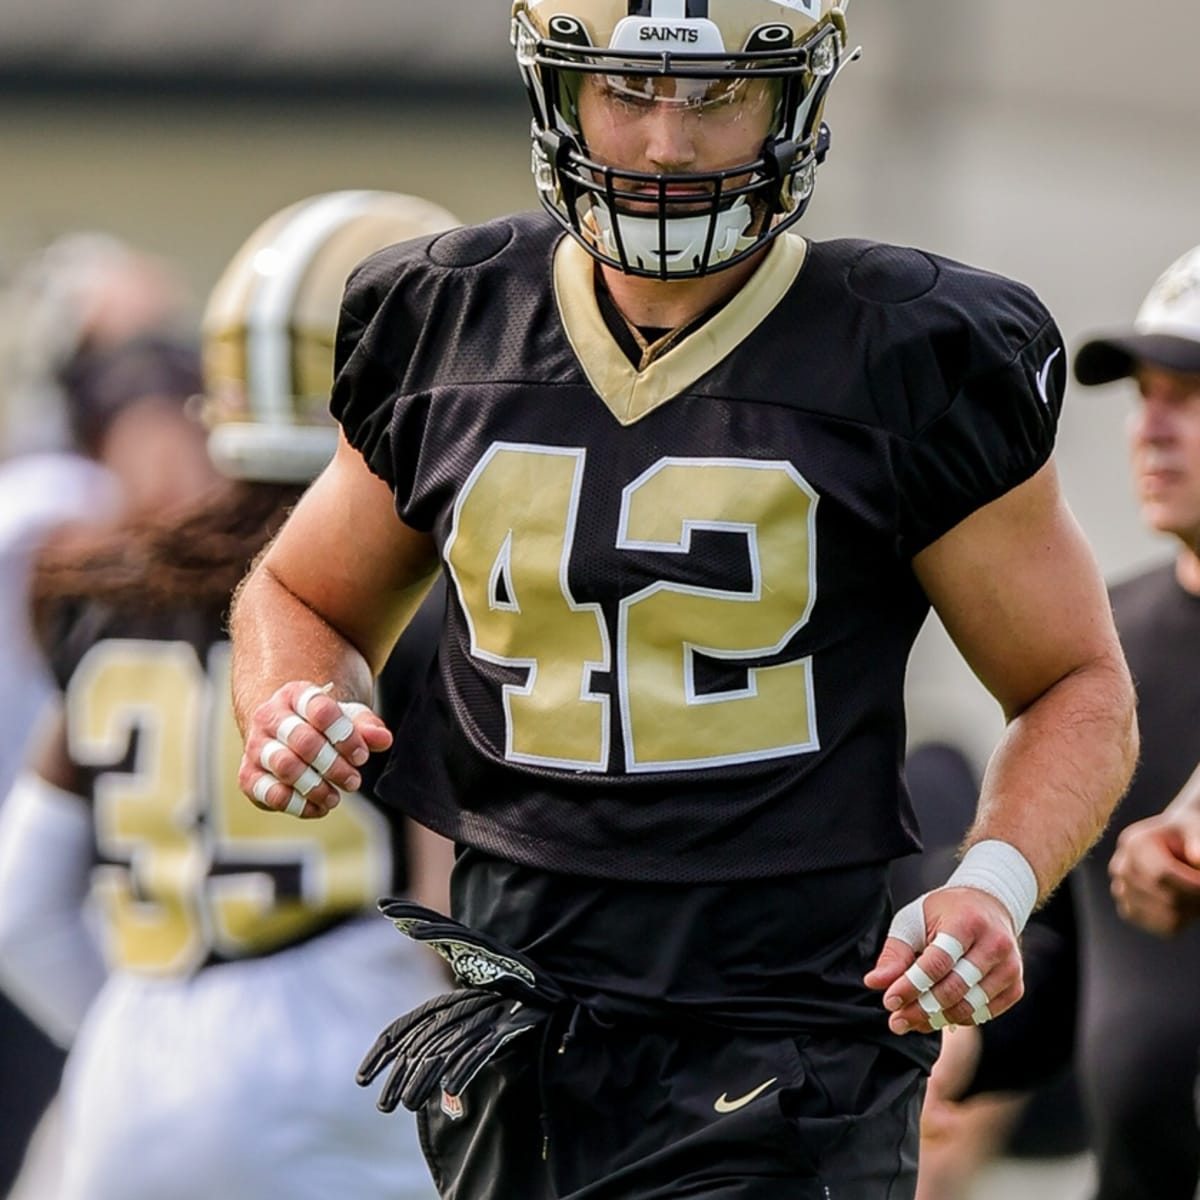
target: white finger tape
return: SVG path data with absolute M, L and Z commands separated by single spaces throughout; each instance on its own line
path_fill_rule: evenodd
M 305 689 L 301 694 L 295 705 L 295 711 L 307 721 L 307 709 L 312 700 L 319 695 L 328 694 L 332 691 L 333 685 L 332 681 L 321 687 L 313 685 Z
M 267 741 L 260 750 L 259 761 L 264 770 L 274 775 L 273 761 L 278 754 L 289 749 L 283 742 L 273 739 Z
M 290 747 L 290 736 L 296 729 L 305 725 L 306 721 L 295 713 L 287 715 L 281 722 L 276 732 L 276 738 Z
M 268 803 L 267 796 L 270 790 L 278 780 L 269 774 L 259 775 L 253 786 L 253 794 L 258 803 L 267 807 Z
M 984 1005 L 975 1009 L 972 1015 L 972 1021 L 977 1026 L 983 1025 L 992 1019 L 992 1015 L 988 1006 Z
M 369 706 L 360 702 L 350 701 L 341 702 L 340 706 L 344 714 L 352 718 L 371 711 Z
M 945 1028 L 949 1025 L 949 1021 L 941 1011 L 929 1014 L 929 1022 L 932 1030 L 937 1031 Z
M 335 748 L 326 741 L 314 759 L 311 765 L 314 771 L 323 776 L 337 760 L 339 756 Z
M 325 730 L 325 736 L 329 742 L 336 744 L 348 738 L 354 731 L 354 723 L 350 717 L 343 715 Z
M 305 811 L 307 803 L 304 797 L 298 791 L 293 791 L 285 808 L 283 811 L 292 816 L 299 817 L 303 815 Z
M 302 796 L 306 797 L 323 782 L 322 777 L 317 771 L 309 766 L 293 784 L 294 791 Z
M 972 1009 L 977 1011 L 986 1008 L 990 1002 L 990 998 L 980 986 L 974 984 L 962 998 Z
M 982 979 L 983 973 L 969 958 L 963 957 L 957 963 L 953 969 L 963 980 L 970 989 L 976 986 Z
M 924 894 L 905 905 L 894 914 L 887 936 L 898 939 L 918 952 L 925 948 L 926 940 L 926 931 L 923 907 Z
M 943 931 L 935 935 L 931 944 L 947 953 L 955 964 L 961 959 L 965 952 L 963 945 L 957 938 L 947 932 Z
M 934 986 L 934 982 L 918 964 L 914 963 L 905 971 L 905 976 L 920 994 L 927 992 Z
M 940 1003 L 934 995 L 930 992 L 924 992 L 918 998 L 918 1004 L 927 1014 L 932 1015 L 943 1011 Z

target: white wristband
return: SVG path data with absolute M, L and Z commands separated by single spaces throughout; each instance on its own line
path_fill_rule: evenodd
M 1037 902 L 1038 886 L 1036 875 L 1024 855 L 1012 845 L 999 839 L 981 841 L 970 848 L 943 887 L 970 887 L 985 892 L 1001 902 L 1010 913 L 1016 933 L 1021 933 Z

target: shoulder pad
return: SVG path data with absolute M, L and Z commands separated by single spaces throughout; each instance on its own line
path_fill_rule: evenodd
M 503 219 L 480 226 L 468 226 L 441 234 L 428 245 L 428 257 L 435 264 L 442 267 L 459 268 L 478 266 L 499 256 L 509 245 L 517 234 L 511 220 Z
M 875 244 L 868 247 L 851 266 L 847 274 L 847 284 L 858 297 L 869 302 L 887 304 L 899 304 L 916 300 L 931 291 L 939 280 L 939 267 L 933 259 L 920 250 L 883 244 Z

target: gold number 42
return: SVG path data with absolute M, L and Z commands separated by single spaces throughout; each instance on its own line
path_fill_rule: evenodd
M 484 661 L 525 671 L 525 682 L 503 687 L 508 760 L 584 771 L 607 771 L 610 763 L 611 698 L 592 689 L 592 673 L 613 673 L 627 771 L 642 772 L 692 769 L 801 754 L 818 749 L 810 657 L 746 670 L 746 685 L 733 692 L 701 693 L 695 683 L 696 655 L 733 663 L 778 656 L 809 619 L 815 599 L 815 492 L 788 462 L 708 458 L 664 458 L 624 488 L 616 548 L 687 556 L 695 530 L 729 531 L 745 538 L 752 585 L 743 591 L 659 581 L 620 601 L 613 640 L 599 604 L 577 602 L 567 577 L 579 524 L 586 452 L 581 449 L 496 442 L 478 464 L 458 496 L 444 557 L 470 629 L 471 654 Z

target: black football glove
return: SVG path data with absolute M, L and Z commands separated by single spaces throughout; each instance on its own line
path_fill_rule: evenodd
M 435 911 L 403 899 L 381 899 L 377 907 L 405 935 L 432 948 L 449 963 L 458 981 L 469 988 L 481 988 L 546 1008 L 553 1007 L 565 999 L 565 993 L 555 980 L 526 956 L 481 933 Z
M 460 1096 L 481 1068 L 494 1058 L 507 1043 L 545 1022 L 549 1012 L 488 990 L 472 988 L 438 996 L 391 1023 L 377 1039 L 359 1067 L 356 1078 L 360 1086 L 369 1086 L 389 1065 L 391 1069 L 376 1103 L 380 1111 L 390 1113 L 401 1103 L 409 1110 L 418 1111 L 440 1088 L 452 1096 Z

